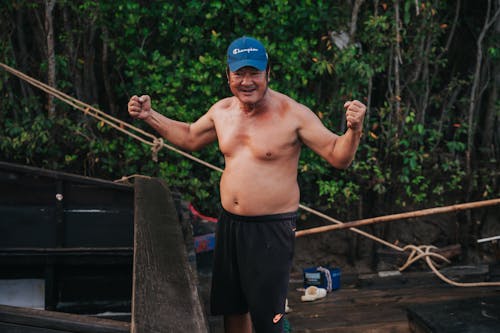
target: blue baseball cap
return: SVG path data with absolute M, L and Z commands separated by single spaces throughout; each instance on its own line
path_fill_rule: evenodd
M 233 41 L 229 46 L 227 52 L 227 61 L 230 71 L 234 72 L 243 67 L 250 66 L 262 71 L 266 70 L 268 62 L 268 55 L 262 43 L 251 37 L 243 36 Z

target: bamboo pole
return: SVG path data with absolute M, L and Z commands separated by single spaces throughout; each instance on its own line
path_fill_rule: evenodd
M 312 234 L 320 233 L 333 230 L 337 230 L 356 227 L 378 223 L 424 216 L 464 210 L 489 206 L 500 204 L 500 198 L 454 205 L 420 210 L 377 217 L 358 220 L 342 223 L 307 229 L 296 232 L 296 237 L 299 237 Z
M 477 243 L 480 243 L 492 241 L 500 240 L 500 235 L 498 236 L 491 237 L 479 239 L 478 238 Z

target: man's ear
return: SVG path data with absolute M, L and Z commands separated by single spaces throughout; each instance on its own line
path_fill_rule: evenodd
M 266 70 L 267 82 L 271 81 L 270 80 L 270 66 L 268 63 Z
M 229 84 L 230 80 L 229 82 L 229 75 L 230 71 L 229 73 L 229 68 L 227 65 L 226 70 L 226 76 L 228 84 Z

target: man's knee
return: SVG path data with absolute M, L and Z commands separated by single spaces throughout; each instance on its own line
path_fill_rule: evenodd
M 244 314 L 228 315 L 224 316 L 224 321 L 225 333 L 252 333 L 252 326 L 251 319 L 249 313 Z

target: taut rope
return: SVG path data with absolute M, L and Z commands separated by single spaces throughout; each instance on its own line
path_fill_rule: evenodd
M 56 89 L 33 78 L 4 64 L 0 62 L 0 67 L 10 73 L 55 97 L 88 115 L 93 117 L 103 122 L 121 132 L 126 134 L 139 141 L 148 145 L 152 146 L 153 160 L 154 158 L 154 154 L 164 147 L 208 167 L 217 171 L 222 172 L 223 170 L 194 156 L 165 143 L 163 140 L 139 128 L 110 115 L 90 105 L 76 99 Z
M 152 146 L 152 156 L 154 160 L 157 159 L 157 154 L 160 149 L 164 147 L 194 161 L 214 170 L 218 171 L 222 173 L 223 169 L 211 164 L 181 150 L 167 144 L 161 139 L 141 129 L 101 111 L 94 107 L 68 95 L 23 73 L 12 68 L 0 62 L 0 67 L 19 78 L 25 81 L 81 111 L 97 119 L 143 143 Z M 447 258 L 431 251 L 436 247 L 428 246 L 422 246 L 408 245 L 403 248 L 356 228 L 350 226 L 350 230 L 400 252 L 412 251 L 406 263 L 398 270 L 402 271 L 421 258 L 425 258 L 426 262 L 436 275 L 444 281 L 455 286 L 466 287 L 491 286 L 500 286 L 500 282 L 460 283 L 450 280 L 438 271 L 430 257 L 434 257 L 449 263 Z M 344 223 L 309 207 L 300 204 L 299 208 L 337 224 L 343 225 Z M 304 232 L 306 230 L 297 232 L 297 234 Z M 122 178 L 123 181 L 129 178 Z M 151 141 L 147 140 L 148 137 Z

